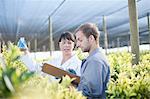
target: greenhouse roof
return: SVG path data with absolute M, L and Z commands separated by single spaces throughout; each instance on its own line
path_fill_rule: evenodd
M 0 3 L 0 27 L 1 39 L 15 41 L 21 35 L 27 36 L 28 40 L 32 40 L 36 34 L 39 40 L 40 38 L 39 45 L 46 41 L 48 38 L 49 33 L 48 32 L 48 20 L 49 16 L 50 16 L 52 20 L 53 34 L 54 38 L 58 37 L 59 36 L 61 32 L 68 30 L 72 31 L 78 26 L 83 23 L 88 22 L 93 22 L 97 24 L 98 24 L 100 30 L 102 31 L 102 22 L 103 16 L 106 16 L 107 29 L 109 37 L 117 36 L 121 36 L 130 34 L 129 29 L 129 23 L 128 4 L 128 0 L 1 0 Z M 150 0 L 137 0 L 138 18 L 141 39 L 142 35 L 146 35 L 148 34 L 147 17 L 147 13 L 150 13 Z

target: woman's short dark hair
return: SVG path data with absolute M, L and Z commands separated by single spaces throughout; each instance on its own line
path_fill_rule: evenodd
M 67 40 L 72 40 L 70 41 L 75 42 L 75 38 L 74 34 L 68 31 L 64 32 L 63 32 L 60 37 L 59 40 L 60 43 L 62 39 Z

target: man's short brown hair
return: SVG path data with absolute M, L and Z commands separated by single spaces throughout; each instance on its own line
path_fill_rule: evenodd
M 88 39 L 90 35 L 93 35 L 96 41 L 99 42 L 100 31 L 99 31 L 97 26 L 95 25 L 97 24 L 89 23 L 85 23 L 87 24 L 83 24 L 78 27 L 75 31 L 75 33 L 79 31 L 83 32 L 84 36 L 85 35 Z

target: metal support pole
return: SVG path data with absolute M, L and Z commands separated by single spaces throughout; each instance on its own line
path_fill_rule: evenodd
M 42 48 L 45 53 L 46 50 L 46 46 L 44 45 L 43 44 Z
M 128 41 L 127 40 L 128 52 L 130 52 L 130 33 L 127 37 Z
M 31 44 L 30 41 L 27 42 L 28 49 L 30 52 L 31 48 Z
M 35 34 L 34 45 L 34 51 L 37 52 L 37 34 Z
M 105 50 L 105 54 L 107 54 L 108 44 L 108 36 L 107 31 L 106 18 L 107 17 L 103 16 L 103 25 L 104 37 Z
M 150 50 L 150 17 L 149 13 L 147 13 L 147 17 L 148 27 L 148 31 L 149 33 L 148 35 L 149 39 L 148 37 L 149 48 Z
M 140 58 L 139 53 L 139 34 L 138 23 L 138 19 L 136 7 L 136 0 L 128 0 L 129 13 L 130 23 L 131 38 L 131 52 L 132 52 L 134 56 L 132 60 L 132 64 L 138 64 L 139 62 L 139 56 Z
M 118 36 L 117 41 L 117 47 L 119 50 L 120 44 L 120 38 Z
M 2 44 L 0 40 L 0 54 L 2 51 Z
M 52 30 L 52 20 L 50 16 L 49 17 L 49 28 L 48 26 L 49 34 L 49 45 L 50 55 L 52 56 L 53 43 Z
M 113 40 L 112 42 L 112 48 L 116 47 L 115 46 L 115 42 Z

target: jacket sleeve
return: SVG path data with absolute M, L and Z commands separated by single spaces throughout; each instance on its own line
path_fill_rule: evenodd
M 104 83 L 105 73 L 106 73 L 105 71 L 104 64 L 98 61 L 91 60 L 93 61 L 89 61 L 85 64 L 86 66 L 84 70 L 81 78 L 80 81 L 78 88 L 78 90 L 81 90 L 83 94 L 84 95 L 90 97 L 101 97 L 101 95 L 105 94 L 103 93 L 105 89 L 104 86 L 105 88 Z

